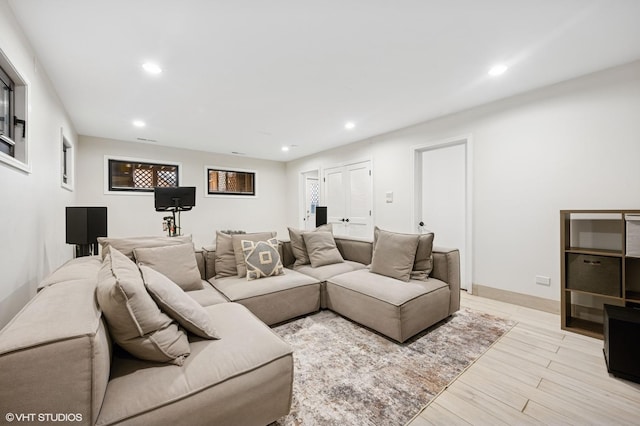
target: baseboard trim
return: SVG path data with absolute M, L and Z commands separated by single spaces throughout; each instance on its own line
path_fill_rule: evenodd
M 560 302 L 558 301 L 520 293 L 504 290 L 486 286 L 475 284 L 472 284 L 472 294 L 477 296 L 509 303 L 546 312 L 556 314 L 560 314 Z

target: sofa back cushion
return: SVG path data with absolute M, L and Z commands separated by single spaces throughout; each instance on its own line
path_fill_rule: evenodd
M 344 259 L 347 260 L 360 263 L 364 265 L 368 265 L 371 263 L 373 250 L 373 244 L 371 240 L 359 239 L 348 237 L 336 237 L 334 238 L 339 251 Z
M 159 247 L 171 245 L 175 245 L 187 243 L 192 241 L 191 235 L 173 237 L 163 236 L 146 236 L 132 237 L 114 238 L 100 237 L 96 240 L 100 243 L 102 250 L 102 256 L 103 260 L 108 251 L 108 247 L 113 247 L 129 258 L 133 260 L 134 256 L 133 250 L 136 248 L 155 247 Z
M 187 243 L 160 247 L 142 248 L 134 248 L 134 255 L 137 263 L 145 265 L 159 272 L 181 287 L 184 291 L 199 290 L 203 289 L 201 275 L 197 263 L 193 243 Z
M 101 408 L 110 374 L 111 344 L 95 298 L 96 276 L 101 264 L 99 257 L 73 259 L 56 272 L 58 278 L 50 281 L 56 284 L 43 287 L 0 333 L 0 413 L 78 413 L 83 419 L 77 424 L 94 424 Z M 64 281 L 64 276 L 73 278 Z

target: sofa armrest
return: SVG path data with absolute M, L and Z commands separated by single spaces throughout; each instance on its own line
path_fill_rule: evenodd
M 195 249 L 195 252 L 196 262 L 202 279 L 206 279 L 206 262 L 204 256 L 204 251 L 201 249 Z
M 216 245 L 209 245 L 211 246 L 206 246 L 201 249 L 203 253 L 204 263 L 204 270 L 205 270 L 203 279 L 208 280 L 212 278 L 216 275 L 215 266 L 215 255 Z
M 460 306 L 460 259 L 459 250 L 455 249 L 439 247 L 433 247 L 433 256 L 434 260 L 433 269 L 431 276 L 445 282 L 449 285 L 451 293 L 450 306 L 449 313 L 451 314 L 459 310 Z

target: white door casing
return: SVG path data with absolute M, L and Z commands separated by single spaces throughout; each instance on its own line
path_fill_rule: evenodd
M 420 232 L 433 231 L 435 235 L 434 245 L 438 246 L 458 248 L 460 252 L 461 280 L 461 288 L 471 290 L 472 280 L 472 237 L 471 222 L 472 218 L 471 177 L 471 140 L 470 135 L 412 148 L 414 168 L 414 208 L 413 227 Z

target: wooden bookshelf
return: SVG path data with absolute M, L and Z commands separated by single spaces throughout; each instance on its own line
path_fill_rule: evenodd
M 560 210 L 561 238 L 561 325 L 563 329 L 597 338 L 603 338 L 603 304 L 623 306 L 640 304 L 640 258 L 627 255 L 627 233 L 632 231 L 627 228 L 627 215 L 640 215 L 640 210 Z

